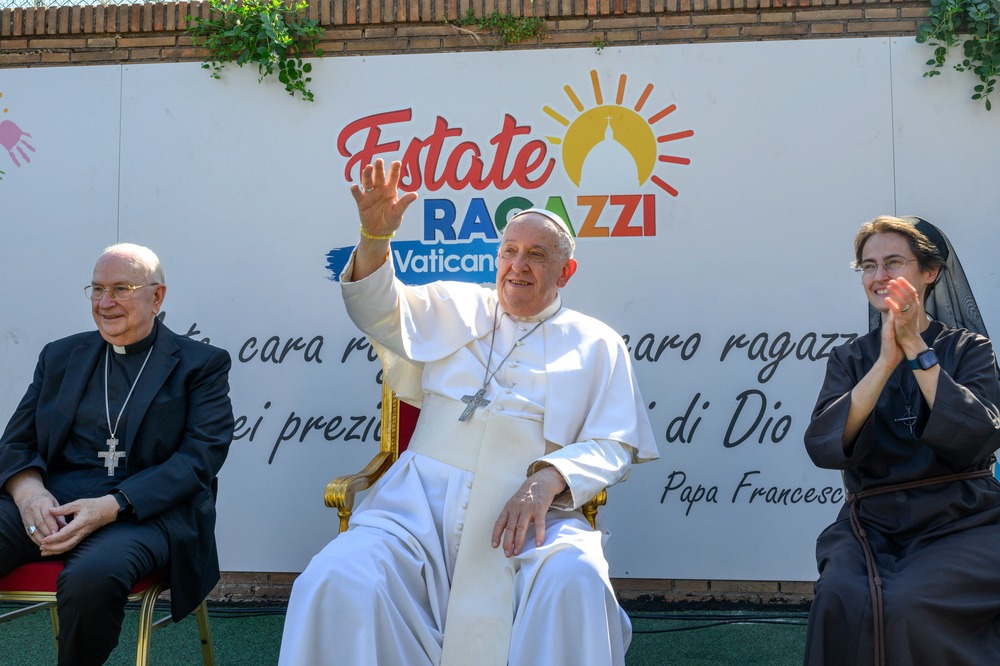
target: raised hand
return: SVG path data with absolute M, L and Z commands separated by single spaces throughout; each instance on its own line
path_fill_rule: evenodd
M 416 193 L 406 193 L 402 197 L 398 196 L 398 185 L 402 163 L 398 161 L 392 162 L 387 175 L 382 159 L 377 159 L 374 164 L 370 164 L 363 169 L 361 176 L 361 185 L 352 185 L 351 192 L 357 204 L 363 231 L 370 236 L 391 237 L 401 224 L 403 215 L 407 207 L 418 198 Z
M 367 165 L 361 173 L 361 185 L 353 184 L 350 190 L 357 204 L 361 225 L 361 238 L 355 252 L 354 265 L 350 280 L 355 281 L 361 280 L 373 273 L 384 264 L 388 256 L 389 241 L 400 226 L 405 209 L 417 199 L 417 194 L 411 192 L 399 197 L 397 188 L 402 164 L 398 160 L 391 164 L 387 174 L 382 159 L 377 159 L 374 164 Z
M 904 277 L 899 277 L 889 281 L 886 286 L 887 295 L 885 301 L 888 306 L 890 315 L 885 325 L 892 325 L 896 342 L 903 351 L 914 346 L 923 347 L 920 337 L 921 327 L 926 320 L 917 289 Z
M 880 358 L 885 364 L 890 371 L 898 365 L 902 360 L 904 356 L 903 350 L 900 346 L 896 336 L 896 313 L 890 308 L 889 312 L 885 315 L 881 330 L 881 339 Z

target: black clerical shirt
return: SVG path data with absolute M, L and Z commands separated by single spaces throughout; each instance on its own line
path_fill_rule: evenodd
M 124 353 L 117 353 L 111 345 L 101 354 L 88 382 L 76 412 L 65 446 L 48 469 L 48 488 L 61 504 L 78 499 L 104 496 L 118 486 L 129 474 L 129 452 L 125 446 L 125 433 L 127 429 L 128 405 L 118 418 L 124 403 L 156 338 L 158 326 L 154 325 L 153 331 L 146 338 L 124 348 Z M 125 457 L 119 460 L 113 476 L 109 476 L 104 457 L 98 457 L 99 453 L 108 451 L 107 440 L 111 437 L 107 415 L 118 441 L 117 450 L 125 452 Z M 107 410 L 105 404 L 105 370 L 107 366 Z M 129 406 L 135 400 L 134 391 Z

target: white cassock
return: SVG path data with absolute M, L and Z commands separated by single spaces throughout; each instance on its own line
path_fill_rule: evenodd
M 344 299 L 351 318 L 377 348 L 385 370 L 384 378 L 401 399 L 423 408 L 412 443 L 354 511 L 350 528 L 317 554 L 294 584 L 286 618 L 279 663 L 286 666 L 315 664 L 488 666 L 549 664 L 582 666 L 622 664 L 631 636 L 631 625 L 615 599 L 603 553 L 604 532 L 592 530 L 578 508 L 601 490 L 627 477 L 632 463 L 658 458 L 655 442 L 622 338 L 605 324 L 565 308 L 558 301 L 534 318 L 512 317 L 499 308 L 495 290 L 465 283 L 441 282 L 410 288 L 396 280 L 389 260 L 377 272 L 359 282 L 342 281 Z M 498 513 L 526 476 L 544 465 L 553 465 L 567 481 L 568 489 L 557 497 L 547 516 L 544 544 L 536 548 L 533 527 L 519 555 L 506 558 L 488 542 Z M 489 402 L 464 423 L 457 420 L 467 406 L 460 398 L 474 395 L 493 370 L 485 391 Z M 353 273 L 353 257 L 343 274 Z

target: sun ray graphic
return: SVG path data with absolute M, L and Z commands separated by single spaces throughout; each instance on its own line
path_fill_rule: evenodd
M 672 196 L 678 196 L 678 190 L 653 172 L 657 164 L 690 165 L 690 158 L 671 154 L 660 154 L 660 145 L 692 137 L 695 131 L 689 129 L 657 135 L 654 126 L 668 117 L 677 107 L 671 104 L 644 118 L 643 111 L 654 90 L 653 83 L 646 83 L 630 108 L 625 101 L 628 96 L 628 79 L 626 74 L 620 74 L 614 92 L 614 104 L 604 103 L 605 97 L 597 70 L 590 70 L 590 93 L 593 100 L 589 109 L 571 85 L 564 85 L 563 90 L 574 112 L 560 111 L 546 104 L 542 111 L 565 129 L 563 136 L 546 136 L 549 143 L 562 146 L 562 163 L 570 180 L 579 188 L 586 158 L 596 146 L 610 137 L 628 151 L 635 163 L 640 185 L 649 180 Z

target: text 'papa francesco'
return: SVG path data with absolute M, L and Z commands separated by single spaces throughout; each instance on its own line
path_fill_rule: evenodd
M 838 504 L 844 500 L 844 489 L 838 486 L 811 487 L 758 484 L 757 476 L 761 474 L 760 470 L 745 471 L 728 498 L 730 504 L 744 503 L 750 505 L 791 506 L 809 504 Z M 685 516 L 689 515 L 693 507 L 698 504 L 719 504 L 720 486 L 693 482 L 688 483 L 687 474 L 681 470 L 674 470 L 668 476 L 658 503 L 664 504 L 670 499 L 686 504 Z

